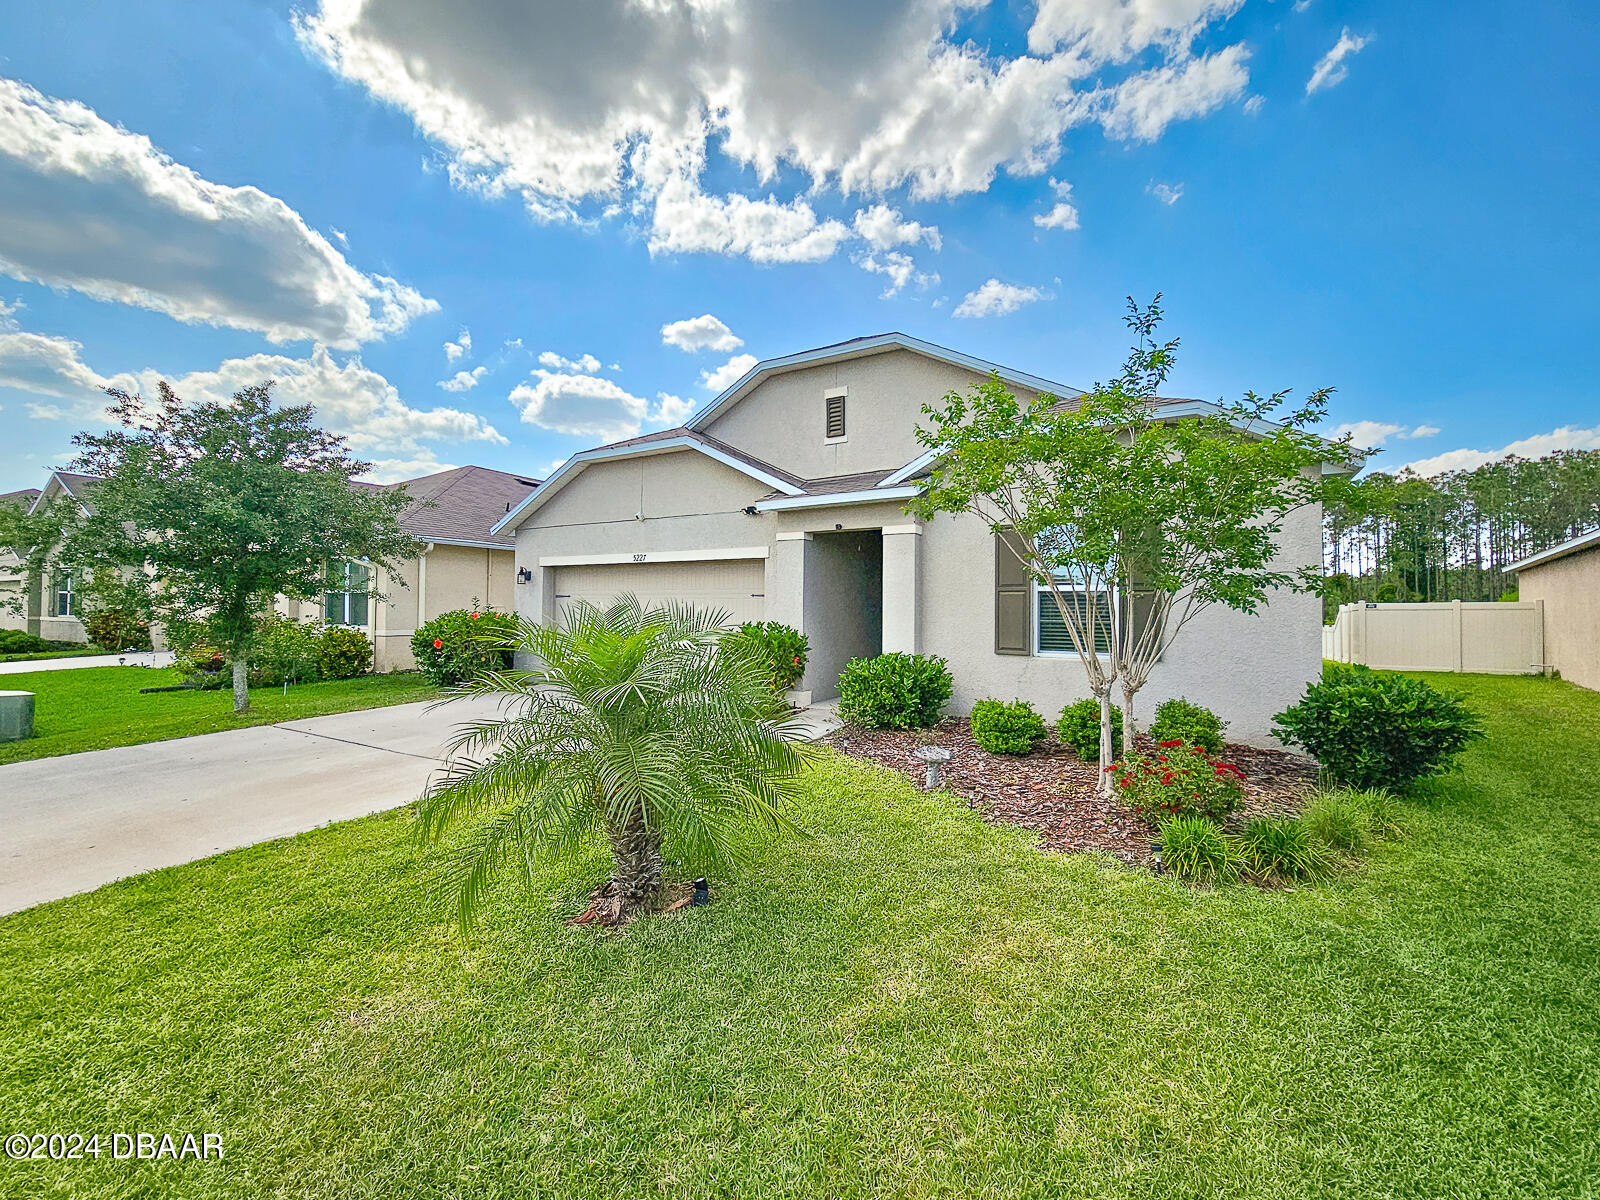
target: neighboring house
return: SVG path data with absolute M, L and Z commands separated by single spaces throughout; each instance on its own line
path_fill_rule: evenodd
M 1562 678 L 1589 689 L 1600 690 L 1600 530 L 1558 544 L 1542 552 L 1508 565 L 1505 569 L 1517 576 L 1519 601 L 1543 603 L 1545 664 L 1561 673 Z
M 409 641 L 418 626 L 439 613 L 480 604 L 511 612 L 514 601 L 514 540 L 510 534 L 494 533 L 492 528 L 536 488 L 540 481 L 478 466 L 465 466 L 388 486 L 404 486 L 415 502 L 400 514 L 400 526 L 425 545 L 422 553 L 391 576 L 374 579 L 370 568 L 361 563 L 340 563 L 332 569 L 329 589 L 319 601 L 278 603 L 279 611 L 297 619 L 315 616 L 331 623 L 364 629 L 375 645 L 375 671 L 411 670 L 415 665 Z
M 465 466 L 403 482 L 414 502 L 400 515 L 400 526 L 424 544 L 422 555 L 403 564 L 393 577 L 374 579 L 371 569 L 364 563 L 341 563 L 330 566 L 330 589 L 317 601 L 278 601 L 278 610 L 297 619 L 315 617 L 364 630 L 374 643 L 376 671 L 412 669 L 410 638 L 419 623 L 438 613 L 478 602 L 510 612 L 513 603 L 514 541 L 510 535 L 493 533 L 491 528 L 536 487 L 539 481 L 478 466 Z M 14 620 L 50 640 L 87 641 L 78 612 L 73 575 L 66 571 L 50 571 L 44 585 L 28 598 L 26 617 Z M 94 477 L 56 471 L 29 503 L 65 493 L 91 512 Z M 6 586 L 5 562 L 0 560 L 0 590 Z M 358 484 L 363 487 L 401 486 Z
M 16 558 L 8 552 L 0 562 L 0 599 L 9 598 L 3 581 L 7 572 L 15 581 L 14 594 L 22 597 L 24 611 L 20 616 L 10 611 L 3 618 L 7 627 L 22 628 L 48 641 L 84 643 L 88 641 L 76 600 L 76 581 L 71 571 L 52 568 L 24 595 L 27 585 Z M 25 489 L 0 498 L 0 502 L 13 497 L 30 497 L 26 503 L 30 511 L 41 502 L 63 497 L 77 503 L 86 514 L 94 511 L 88 498 L 95 477 L 64 471 L 53 471 L 43 489 Z
M 923 406 L 998 373 L 1024 401 L 1046 392 L 1070 400 L 1079 390 L 894 333 L 864 338 L 759 363 L 683 426 L 578 453 L 494 527 L 497 534 L 516 533 L 519 612 L 527 618 L 550 621 L 575 599 L 603 602 L 629 591 L 648 601 L 680 600 L 723 608 L 737 620 L 772 619 L 794 626 L 809 637 L 810 653 L 801 699 L 835 697 L 839 673 L 850 658 L 894 651 L 932 653 L 949 660 L 957 712 L 986 696 L 1029 699 L 1052 720 L 1064 703 L 1088 694 L 1083 670 L 1055 610 L 1000 540 L 978 518 L 943 516 L 925 524 L 903 511 L 932 460 L 913 436 Z M 1266 744 L 1272 715 L 1295 701 L 1320 671 L 1321 599 L 1278 591 L 1254 617 L 1214 608 L 1191 621 L 1154 672 L 1140 700 L 1146 720 L 1159 700 L 1182 695 L 1211 707 L 1231 723 L 1230 736 Z M 1313 505 L 1289 516 L 1281 539 L 1285 567 L 1321 564 L 1321 512 Z M 1173 418 L 1217 410 L 1203 401 L 1163 401 Z
M 27 626 L 27 608 L 24 602 L 25 581 L 20 559 L 10 550 L 0 549 L 0 629 L 14 629 L 25 630 Z M 0 505 L 8 504 L 30 509 L 40 494 L 40 489 L 31 488 L 0 494 Z

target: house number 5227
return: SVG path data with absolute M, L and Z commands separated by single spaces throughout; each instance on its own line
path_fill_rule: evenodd
M 632 557 L 633 562 L 642 562 L 646 561 L 647 557 L 646 553 L 635 553 Z

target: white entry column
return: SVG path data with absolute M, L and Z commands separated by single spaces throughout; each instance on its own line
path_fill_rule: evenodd
M 883 527 L 882 532 L 882 647 L 884 652 L 920 653 L 921 572 L 920 567 L 922 527 L 916 523 Z

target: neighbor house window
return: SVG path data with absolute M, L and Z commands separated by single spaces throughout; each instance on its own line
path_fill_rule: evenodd
M 64 617 L 73 615 L 73 576 L 71 570 L 60 570 L 54 573 L 52 586 L 54 615 Z
M 832 394 L 825 397 L 825 439 L 831 441 L 846 439 L 847 434 L 846 421 L 846 395 L 842 392 L 837 394 Z
M 1093 623 L 1094 652 L 1099 656 L 1109 656 L 1113 633 L 1112 620 L 1113 594 L 1105 590 L 1084 590 L 1069 574 L 1057 574 L 1058 584 L 1064 599 L 1077 613 L 1080 628 L 1089 618 L 1089 606 L 1093 605 Z M 1047 585 L 1035 582 L 1033 586 L 1034 598 L 1034 613 L 1035 653 L 1041 655 L 1076 655 L 1077 651 L 1054 596 Z
M 364 627 L 368 624 L 371 575 L 371 568 L 364 562 L 346 562 L 330 565 L 325 595 L 325 619 L 329 624 Z

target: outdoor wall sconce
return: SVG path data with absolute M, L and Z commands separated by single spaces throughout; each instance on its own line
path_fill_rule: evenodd
M 516 579 L 518 583 L 529 583 L 532 579 L 532 573 L 530 569 L 525 567 L 518 568 Z
M 923 746 L 914 751 L 914 756 L 928 764 L 925 778 L 924 789 L 930 791 L 940 786 L 941 765 L 951 758 L 952 753 L 949 749 L 935 746 Z

